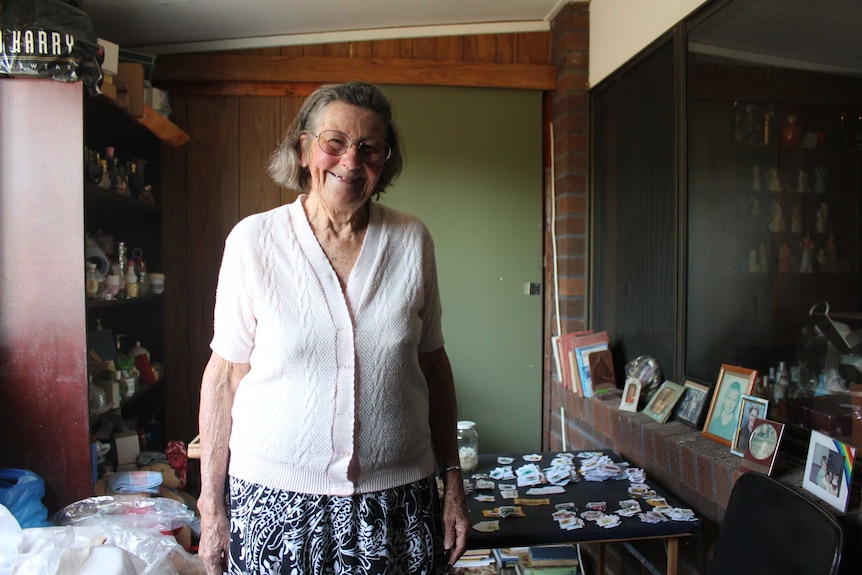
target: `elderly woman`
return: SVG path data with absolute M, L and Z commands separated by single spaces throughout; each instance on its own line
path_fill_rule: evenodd
M 202 379 L 200 415 L 202 470 L 200 555 L 211 573 L 264 573 L 306 574 L 331 573 L 381 574 L 440 573 L 464 551 L 469 524 L 458 458 L 454 383 L 441 332 L 441 313 L 432 240 L 425 226 L 416 218 L 370 201 L 401 173 L 402 152 L 389 101 L 376 87 L 361 82 L 323 86 L 308 97 L 270 162 L 270 173 L 279 184 L 304 192 L 294 203 L 243 219 L 226 239 L 216 297 L 212 353 Z M 440 504 L 434 470 L 441 473 L 445 492 Z M 225 483 L 229 484 L 230 514 L 225 508 Z

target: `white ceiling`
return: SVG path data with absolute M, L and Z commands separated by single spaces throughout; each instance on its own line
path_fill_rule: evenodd
M 444 28 L 464 28 L 490 31 L 529 31 L 548 30 L 550 21 L 568 0 L 234 0 L 83 0 L 84 10 L 90 17 L 97 35 L 127 48 L 136 48 L 153 54 L 275 45 L 303 44 L 336 41 L 342 36 L 345 40 L 383 38 L 398 29 L 398 37 L 413 36 L 407 28 L 421 27 L 425 36 L 444 35 Z M 456 29 L 449 34 L 464 32 Z

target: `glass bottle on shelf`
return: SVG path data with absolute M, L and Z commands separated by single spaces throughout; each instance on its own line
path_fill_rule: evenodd
M 94 299 L 98 297 L 100 284 L 99 285 L 99 280 L 96 263 L 90 262 L 86 262 L 85 281 L 85 291 L 88 298 Z
M 478 464 L 478 434 L 475 428 L 475 422 L 466 420 L 457 422 L 457 434 L 459 455 L 459 459 L 462 470 L 465 474 L 475 471 Z
M 139 288 L 137 276 L 136 277 L 134 262 L 130 260 L 127 264 L 125 279 L 126 298 L 136 298 L 139 294 Z
M 97 183 L 98 186 L 105 189 L 110 189 L 110 177 L 108 171 L 108 165 L 107 160 L 102 159 L 104 160 L 100 160 L 101 177 Z

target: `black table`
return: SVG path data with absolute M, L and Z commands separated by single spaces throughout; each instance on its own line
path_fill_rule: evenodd
M 538 495 L 527 495 L 528 487 L 518 487 L 519 498 L 526 499 L 548 498 L 551 505 L 531 506 L 521 505 L 525 517 L 490 518 L 483 516 L 483 511 L 514 504 L 513 499 L 501 499 L 499 484 L 516 484 L 517 480 L 492 480 L 496 484 L 493 491 L 475 491 L 467 496 L 472 525 L 485 521 L 499 520 L 500 530 L 493 532 L 481 532 L 470 527 L 467 544 L 468 549 L 517 547 L 548 544 L 590 542 L 599 544 L 599 573 L 603 572 L 604 542 L 624 542 L 643 539 L 665 539 L 667 543 L 667 574 L 677 574 L 679 538 L 690 536 L 700 528 L 700 522 L 668 521 L 652 524 L 643 522 L 638 516 L 622 517 L 620 526 L 607 529 L 589 520 L 582 529 L 562 530 L 552 516 L 558 503 L 575 503 L 579 513 L 585 511 L 587 502 L 605 501 L 607 505 L 605 512 L 609 514 L 618 509 L 620 500 L 633 499 L 628 490 L 631 481 L 611 479 L 599 482 L 582 480 L 565 486 L 565 493 Z M 499 466 L 498 457 L 511 457 L 515 460 L 511 465 L 513 471 L 529 463 L 523 459 L 523 454 L 480 455 L 476 473 L 487 473 Z M 541 468 L 549 467 L 557 452 L 543 452 L 542 461 L 534 463 Z M 671 506 L 682 507 L 675 499 L 657 490 L 657 494 L 665 498 Z M 482 502 L 475 499 L 478 494 L 494 495 L 495 502 Z M 609 456 L 614 461 L 622 461 L 618 455 L 609 451 L 595 451 Z M 640 501 L 644 512 L 653 508 L 644 501 Z M 575 457 L 575 465 L 579 467 L 581 459 Z

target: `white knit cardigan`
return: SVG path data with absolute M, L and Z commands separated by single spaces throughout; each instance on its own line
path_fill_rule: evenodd
M 271 487 L 307 493 L 349 495 L 397 487 L 430 475 L 434 470 L 427 385 L 418 363 L 418 353 L 434 351 L 443 345 L 433 242 L 425 226 L 416 218 L 373 202 L 362 250 L 349 278 L 345 295 L 305 216 L 302 195 L 295 203 L 245 218 L 236 225 L 226 240 L 216 299 L 212 351 L 229 361 L 250 364 L 250 370 L 240 383 L 233 403 L 229 473 L 233 476 Z

